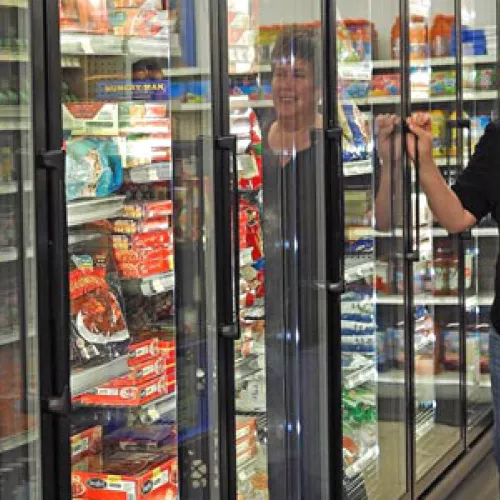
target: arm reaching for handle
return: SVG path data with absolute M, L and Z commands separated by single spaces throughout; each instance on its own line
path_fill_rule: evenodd
M 427 197 L 430 208 L 439 223 L 450 233 L 460 233 L 476 224 L 477 218 L 465 208 L 456 192 L 449 187 L 442 176 L 432 157 L 432 142 L 431 125 L 429 117 L 426 113 L 416 113 L 406 120 L 412 134 L 407 134 L 407 150 L 411 160 L 415 160 L 416 146 L 417 141 L 420 163 L 420 183 Z M 388 173 L 390 161 L 390 156 L 386 143 L 390 139 L 395 123 L 400 120 L 395 116 L 390 117 L 384 116 L 376 119 L 379 126 L 378 147 L 383 167 L 380 187 L 375 202 L 376 208 L 375 212 L 377 221 L 377 228 L 386 229 L 390 211 L 390 173 Z M 398 173 L 401 169 L 400 152 L 396 152 L 396 162 Z M 414 134 L 419 138 L 416 142 Z M 401 142 L 396 139 L 396 144 Z M 392 120 L 392 127 L 389 125 Z M 389 128 L 391 129 L 388 137 Z

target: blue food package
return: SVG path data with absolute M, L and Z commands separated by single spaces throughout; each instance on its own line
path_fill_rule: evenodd
M 68 140 L 66 147 L 65 177 L 66 181 L 66 196 L 68 201 L 80 198 L 98 198 L 110 195 L 120 188 L 123 178 L 123 166 L 118 144 L 111 138 L 75 138 Z
M 126 427 L 119 429 L 106 437 L 106 443 L 111 446 L 115 446 L 123 450 L 149 450 L 156 449 L 171 445 L 175 445 L 177 440 L 177 433 L 174 425 L 152 425 L 145 427 L 140 427 L 134 428 L 130 427 Z

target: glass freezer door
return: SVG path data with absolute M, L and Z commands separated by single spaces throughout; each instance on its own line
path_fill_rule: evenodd
M 71 414 L 71 483 L 73 498 L 93 498 L 119 490 L 131 498 L 219 498 L 216 443 L 218 424 L 216 382 L 215 253 L 213 209 L 213 151 L 209 22 L 209 1 L 121 0 L 63 0 L 60 4 L 61 77 L 63 146 L 65 150 L 70 316 Z
M 324 285 L 327 258 L 325 254 L 325 164 L 323 158 L 323 114 L 321 108 L 323 68 L 322 59 L 322 41 L 326 36 L 321 27 L 321 2 L 305 3 L 296 1 L 230 0 L 228 4 L 228 69 L 230 77 L 230 130 L 237 138 L 237 154 L 239 201 L 240 337 L 235 343 L 235 445 L 238 499 L 245 500 L 270 498 L 276 500 L 298 498 L 313 499 L 330 498 L 329 457 L 327 409 L 328 337 L 327 312 L 328 302 Z
M 37 297 L 36 260 L 34 256 L 35 238 L 35 217 L 33 181 L 34 171 L 34 156 L 31 90 L 31 31 L 30 27 L 31 3 L 20 0 L 2 0 L 0 4 L 0 234 L 0 498 L 35 500 L 41 499 L 41 470 L 39 438 L 40 421 L 39 416 Z
M 337 0 L 337 17 L 339 120 L 343 135 L 343 148 L 346 290 L 341 302 L 343 451 L 345 492 L 347 499 L 369 498 L 399 499 L 411 490 L 409 449 L 407 440 L 408 402 L 407 339 L 408 317 L 407 313 L 402 205 L 404 196 L 401 162 L 401 142 L 400 125 L 402 109 L 401 91 L 404 77 L 400 62 L 401 51 L 405 49 L 401 40 L 399 2 L 385 2 L 382 10 L 379 2 L 368 0 L 359 1 Z
M 492 422 L 491 382 L 489 374 L 489 337 L 496 334 L 490 323 L 489 313 L 494 297 L 494 277 L 491 271 L 495 265 L 498 229 L 492 218 L 488 215 L 464 242 L 464 289 L 470 305 L 467 308 L 465 358 L 466 367 L 467 443 L 468 447 Z M 464 0 L 462 6 L 463 43 L 462 48 L 462 76 L 464 91 L 464 117 L 471 125 L 462 131 L 463 166 L 466 167 L 471 155 L 490 121 L 498 119 L 498 84 L 490 75 L 497 75 L 498 67 L 497 32 L 498 2 L 491 0 L 484 1 Z M 478 41 L 473 43 L 474 32 L 478 34 Z

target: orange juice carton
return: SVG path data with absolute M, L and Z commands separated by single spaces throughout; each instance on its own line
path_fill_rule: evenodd
M 104 458 L 102 467 L 85 469 L 85 467 L 74 467 L 72 473 L 72 499 L 99 500 L 173 500 L 177 498 L 177 459 L 160 453 L 134 452 L 117 452 Z
M 79 461 L 89 455 L 95 455 L 100 453 L 102 449 L 102 426 L 94 426 L 79 433 L 72 436 L 71 439 L 71 459 L 72 463 Z

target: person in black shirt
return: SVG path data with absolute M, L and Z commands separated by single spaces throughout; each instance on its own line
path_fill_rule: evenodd
M 498 224 L 500 220 L 500 123 L 494 122 L 488 125 L 484 134 L 481 138 L 467 167 L 451 188 L 446 183 L 433 159 L 433 142 L 430 119 L 428 113 L 416 113 L 406 120 L 410 129 L 418 138 L 418 148 L 420 163 L 420 180 L 422 188 L 427 197 L 430 209 L 441 225 L 451 234 L 461 233 L 475 225 L 489 213 Z M 382 166 L 382 172 L 379 190 L 376 200 L 376 215 L 377 227 L 383 230 L 390 226 L 390 145 L 394 128 L 401 120 L 395 115 L 380 115 L 375 122 L 378 133 L 378 151 Z M 500 335 L 500 258 L 496 264 L 495 297 L 491 310 L 491 320 L 496 332 L 490 336 L 490 366 L 495 422 L 495 433 L 494 446 L 497 465 L 500 469 Z M 415 158 L 415 137 L 408 134 L 407 147 L 411 160 Z

